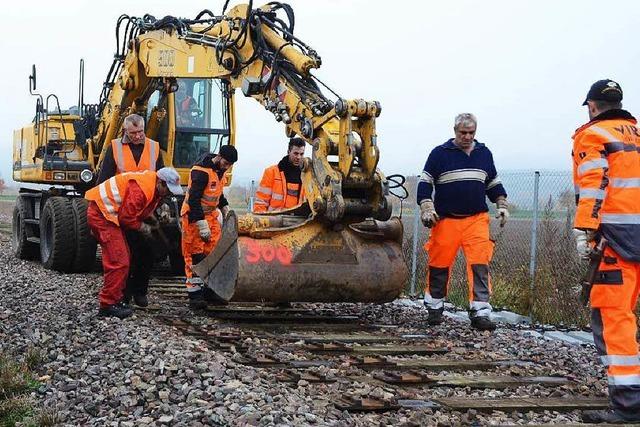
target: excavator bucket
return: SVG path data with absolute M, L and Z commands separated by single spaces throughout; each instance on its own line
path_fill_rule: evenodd
M 289 215 L 257 215 L 247 214 L 238 219 L 232 211 L 223 226 L 221 239 L 213 252 L 193 268 L 195 273 L 203 279 L 214 296 L 223 301 L 246 302 L 388 302 L 399 296 L 407 280 L 408 272 L 402 254 L 402 225 L 397 217 L 384 222 L 373 220 L 350 224 L 329 224 L 308 218 Z

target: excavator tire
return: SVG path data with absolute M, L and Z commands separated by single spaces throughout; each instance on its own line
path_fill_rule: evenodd
M 86 272 L 91 271 L 95 264 L 97 244 L 90 230 L 87 219 L 87 213 L 88 201 L 83 198 L 74 198 L 70 200 L 73 212 L 75 239 L 76 245 L 73 259 L 71 263 L 71 272 Z
M 48 269 L 64 272 L 69 272 L 75 255 L 76 240 L 75 235 L 73 208 L 70 199 L 63 197 L 55 196 L 49 198 L 46 202 L 41 214 L 40 225 L 40 249 L 41 261 L 44 267 Z
M 29 234 L 24 220 L 31 217 L 30 212 L 27 205 L 28 201 L 21 195 L 19 195 L 16 200 L 13 212 L 12 227 L 12 246 L 14 254 L 17 258 L 25 260 L 32 260 L 38 258 L 38 246 L 36 243 L 28 241 Z

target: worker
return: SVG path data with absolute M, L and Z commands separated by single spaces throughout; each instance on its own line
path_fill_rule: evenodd
M 181 84 L 176 93 L 176 111 L 177 125 L 183 127 L 190 127 L 194 126 L 197 118 L 203 114 L 199 107 L 198 104 L 192 96 L 188 94 L 187 87 L 183 84 Z
M 192 272 L 192 266 L 203 260 L 215 247 L 221 235 L 221 225 L 220 216 L 226 218 L 229 211 L 228 202 L 223 193 L 223 189 L 226 183 L 225 172 L 237 161 L 238 155 L 234 145 L 224 145 L 220 149 L 218 154 L 206 154 L 191 168 L 188 187 L 181 210 L 182 251 L 185 262 L 186 286 L 189 298 L 189 305 L 193 308 L 204 308 L 206 304 L 203 280 Z
M 123 232 L 130 229 L 148 238 L 152 232 L 152 226 L 142 221 L 150 216 L 162 198 L 169 194 L 182 195 L 178 174 L 173 168 L 163 168 L 157 171 L 129 172 L 117 175 L 87 191 L 85 197 L 89 202 L 87 217 L 92 233 L 102 248 L 102 258 L 104 277 L 104 283 L 99 295 L 99 316 L 112 316 L 123 318 L 130 316 L 133 311 L 122 301 L 131 263 L 130 252 Z
M 577 203 L 574 227 L 578 254 L 587 259 L 594 244 L 604 237 L 608 242 L 590 294 L 591 312 L 591 326 L 597 351 L 608 371 L 610 410 L 586 411 L 583 415 L 584 420 L 590 422 L 625 423 L 640 422 L 640 364 L 636 317 L 634 313 L 640 291 L 640 130 L 636 125 L 636 119 L 627 111 L 622 109 L 623 92 L 619 84 L 611 80 L 599 80 L 592 85 L 583 104 L 588 106 L 589 122 L 579 128 L 573 136 L 573 172 Z
M 278 164 L 266 168 L 263 174 L 258 188 L 255 195 L 255 199 L 253 209 L 253 213 L 260 213 L 288 209 L 299 205 L 304 201 L 305 195 L 302 185 L 301 174 L 306 143 L 302 138 L 291 138 L 288 144 L 288 152 L 286 156 L 282 158 Z
M 452 265 L 461 246 L 465 256 L 469 290 L 468 295 L 470 308 L 469 313 L 472 327 L 481 330 L 495 330 L 495 325 L 489 318 L 492 308 L 489 302 L 491 290 L 489 267 L 493 251 L 493 243 L 489 237 L 489 218 L 486 197 L 496 204 L 497 214 L 503 227 L 509 215 L 505 190 L 497 174 L 491 151 L 486 146 L 475 139 L 477 120 L 473 114 L 466 113 L 456 116 L 454 126 L 455 137 L 431 151 L 420 178 L 417 191 L 417 202 L 420 207 L 421 222 L 427 227 L 433 228 L 425 247 L 429 260 L 424 303 L 428 310 L 428 324 L 437 325 L 443 322 L 444 301 L 448 291 Z M 435 199 L 431 196 L 435 188 Z
M 120 173 L 149 170 L 153 171 L 159 170 L 164 166 L 158 142 L 145 137 L 144 129 L 145 123 L 143 118 L 135 113 L 125 117 L 123 126 L 124 134 L 122 138 L 112 140 L 106 152 L 101 165 L 97 182 L 101 183 Z M 130 252 L 135 261 L 130 264 L 129 276 L 125 293 L 125 300 L 128 304 L 132 299 L 137 306 L 144 307 L 148 306 L 148 285 L 154 261 L 154 252 L 152 246 L 152 241 L 131 230 L 125 230 L 125 235 Z

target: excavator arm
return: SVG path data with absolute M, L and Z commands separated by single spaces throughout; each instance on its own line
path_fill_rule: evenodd
M 110 140 L 116 137 L 121 130 L 123 119 L 128 113 L 145 113 L 150 95 L 158 89 L 171 94 L 177 90 L 178 78 L 213 78 L 227 81 L 231 89 L 241 89 L 244 95 L 261 103 L 279 122 L 283 122 L 288 136 L 299 135 L 312 146 L 312 157 L 305 160 L 302 178 L 310 209 L 314 216 L 325 218 L 331 222 L 339 222 L 344 218 L 363 219 L 369 217 L 387 221 L 391 214 L 386 179 L 377 168 L 379 158 L 375 122 L 381 111 L 380 103 L 361 100 L 347 100 L 335 95 L 335 101 L 328 99 L 322 92 L 311 71 L 320 67 L 321 60 L 317 53 L 294 35 L 293 13 L 289 5 L 273 2 L 256 9 L 250 5 L 239 5 L 220 17 L 204 10 L 193 20 L 166 17 L 159 20 L 147 15 L 140 19 L 128 18 L 127 32 L 133 36 L 128 40 L 126 55 L 117 53 L 113 68 L 121 70 L 109 88 L 108 82 L 100 104 L 98 129 L 92 139 L 93 152 L 102 159 Z M 152 119 L 163 120 L 165 112 L 158 111 Z M 288 22 L 279 18 L 278 12 L 285 12 Z

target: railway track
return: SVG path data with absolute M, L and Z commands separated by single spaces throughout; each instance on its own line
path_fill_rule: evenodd
M 357 305 L 336 305 L 294 304 L 293 308 L 265 305 L 235 304 L 211 307 L 195 313 L 186 308 L 186 293 L 183 287 L 183 278 L 162 276 L 153 280 L 150 288 L 153 298 L 162 302 L 163 309 L 154 313 L 156 320 L 193 339 L 200 340 L 207 349 L 223 353 L 233 361 L 256 369 L 256 375 L 266 376 L 278 387 L 318 386 L 318 392 L 329 396 L 331 403 L 339 410 L 353 412 L 386 412 L 427 408 L 444 411 L 493 413 L 497 411 L 526 413 L 531 412 L 560 413 L 608 407 L 608 399 L 594 394 L 585 396 L 579 377 L 558 374 L 539 364 L 539 358 L 494 357 L 474 344 L 451 341 L 441 334 L 425 328 L 407 327 L 401 324 L 383 323 L 357 312 Z

